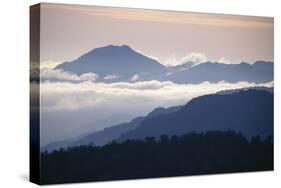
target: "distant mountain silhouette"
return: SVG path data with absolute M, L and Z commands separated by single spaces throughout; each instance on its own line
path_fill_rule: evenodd
M 165 115 L 163 114 L 168 114 L 179 111 L 183 106 L 184 105 L 180 105 L 178 106 L 174 106 L 167 108 L 160 107 L 156 108 L 148 114 L 145 118 L 146 119 L 157 116 L 162 114 Z
M 264 70 L 262 71 L 267 71 L 271 73 L 273 72 L 273 64 L 272 62 L 264 61 L 257 61 L 253 64 L 253 68 L 254 67 L 257 69 Z
M 263 83 L 268 82 L 273 80 L 273 62 L 257 61 L 253 65 L 243 62 L 239 64 L 227 64 L 212 62 L 208 62 L 204 63 L 184 69 L 175 67 L 173 68 L 179 71 L 168 73 L 167 79 L 176 83 L 193 83 L 197 84 L 202 82 L 207 81 L 214 83 L 224 80 L 224 81 L 232 83 L 240 81 L 245 81 L 259 83 Z
M 95 145 L 101 146 L 121 136 L 122 134 L 135 129 L 136 128 L 140 125 L 140 123 L 146 119 L 151 118 L 157 116 L 161 114 L 167 114 L 178 111 L 179 109 L 183 107 L 184 106 L 174 106 L 176 107 L 164 108 L 160 107 L 155 109 L 146 116 L 144 117 L 138 117 L 127 123 L 122 123 L 118 125 L 107 128 L 103 129 L 105 130 L 95 132 L 88 135 L 68 145 L 68 146 L 73 147 L 71 146 L 87 145 L 91 143 Z
M 139 125 L 142 120 L 143 122 L 144 117 L 139 117 L 134 119 L 130 122 L 126 123 L 124 123 L 107 128 L 104 129 L 100 131 L 94 132 L 72 143 L 70 143 L 67 145 L 71 147 L 75 146 L 86 145 L 92 144 L 100 146 L 105 144 L 112 140 L 116 139 L 122 134 L 129 131 L 134 129 Z
M 70 144 L 77 141 L 77 140 L 81 140 L 80 139 L 85 137 L 90 133 L 86 133 L 82 134 L 76 137 L 66 139 L 52 142 L 46 145 L 41 148 L 41 152 L 47 151 L 50 152 L 54 150 L 58 150 L 62 148 L 66 148 L 69 147 Z
M 113 45 L 108 45 L 108 46 L 97 48 L 92 50 L 73 61 L 63 63 L 57 66 L 56 69 L 62 69 L 79 75 L 91 72 L 98 74 L 100 77 L 98 81 L 101 81 L 109 83 L 123 81 L 133 82 L 143 80 L 147 80 L 172 81 L 176 83 L 193 83 L 197 84 L 206 81 L 215 83 L 223 80 L 230 83 L 241 81 L 260 83 L 268 82 L 273 80 L 273 63 L 265 61 L 256 61 L 253 65 L 243 62 L 239 64 L 226 64 L 214 62 L 210 62 L 202 63 L 197 65 L 193 62 L 189 61 L 181 65 L 164 67 L 160 62 L 143 55 L 126 45 L 119 46 Z
M 60 141 L 56 141 L 49 144 L 42 148 L 41 151 L 46 151 L 50 152 L 54 150 L 59 150 L 60 148 L 64 148 L 76 146 L 93 144 L 99 146 L 100 146 L 104 145 L 113 140 L 119 138 L 122 134 L 127 132 L 133 130 L 138 127 L 143 120 L 157 116 L 163 114 L 168 114 L 179 110 L 184 106 L 174 106 L 167 108 L 159 107 L 155 109 L 146 116 L 144 117 L 138 117 L 129 122 L 123 123 L 103 129 L 103 130 L 90 133 L 86 134 L 84 134 L 76 138 L 67 139 Z
M 190 132 L 199 132 L 213 130 L 232 130 L 243 133 L 245 136 L 250 137 L 259 134 L 263 136 L 267 136 L 272 135 L 273 127 L 273 88 L 259 87 L 255 88 L 248 88 L 233 90 L 227 90 L 219 92 L 217 94 L 201 96 L 190 101 L 184 106 L 176 106 L 168 108 L 159 107 L 150 112 L 146 117 L 138 117 L 129 122 L 123 123 L 103 129 L 103 130 L 81 135 L 80 137 L 53 142 L 42 148 L 41 151 L 51 151 L 69 147 L 93 144 L 98 146 L 102 146 L 113 140 L 117 140 L 119 142 L 129 139 L 141 139 L 147 136 L 158 136 L 162 134 L 172 135 L 176 134 L 179 135 Z
M 54 150 L 58 150 L 62 148 L 67 148 L 68 146 L 72 141 L 72 139 L 65 139 L 65 140 L 50 142 L 52 143 L 48 144 L 41 149 L 41 152 L 47 151 L 50 152 Z
M 120 46 L 110 45 L 103 47 L 94 49 L 91 51 L 81 56 L 77 59 L 71 62 L 66 62 L 57 66 L 56 69 L 61 69 L 72 72 L 79 75 L 85 73 L 91 72 L 95 73 L 105 79 L 102 81 L 127 81 L 131 79 L 137 75 L 135 78 L 141 79 L 145 78 L 146 80 L 151 79 L 155 79 L 161 73 L 165 72 L 166 70 L 165 66 L 164 66 L 155 60 L 145 56 L 137 52 L 128 46 L 126 45 Z
M 193 99 L 178 111 L 168 114 L 163 114 L 144 120 L 137 128 L 122 135 L 117 141 L 123 141 L 129 139 L 142 139 L 148 136 L 158 137 L 163 134 L 172 135 L 180 135 L 191 132 L 200 132 L 216 130 L 233 130 L 241 133 L 249 138 L 254 135 L 268 136 L 273 134 L 273 93 L 263 90 L 246 90 L 227 95 L 216 94 L 203 96 Z
M 267 91 L 271 93 L 273 93 L 273 89 L 274 91 L 273 87 L 266 87 L 260 86 L 262 87 L 251 87 L 239 89 L 233 89 L 223 90 L 216 93 L 217 94 L 225 95 L 230 94 L 236 93 L 241 91 L 252 90 L 263 90 Z

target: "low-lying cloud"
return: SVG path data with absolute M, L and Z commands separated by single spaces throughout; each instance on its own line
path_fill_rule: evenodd
M 110 75 L 107 75 L 102 79 L 107 80 L 114 80 L 118 78 L 118 76 L 113 74 L 108 74 Z
M 145 115 L 157 107 L 167 107 L 186 104 L 191 99 L 195 97 L 228 89 L 237 89 L 247 87 L 262 86 L 273 87 L 273 82 L 262 84 L 257 84 L 245 82 L 229 83 L 222 81 L 218 83 L 214 83 L 204 82 L 200 84 L 178 84 L 168 81 L 163 82 L 153 80 L 149 81 L 141 81 L 133 83 L 124 82 L 110 83 L 105 83 L 89 81 L 76 82 L 64 81 L 57 82 L 43 81 L 40 86 L 41 96 L 40 100 L 41 108 L 41 127 L 42 131 L 41 140 L 42 146 L 50 142 L 80 135 L 90 130 L 98 130 L 107 127 L 112 126 L 117 124 L 101 123 L 97 125 L 91 122 L 99 121 L 103 119 L 111 122 L 115 122 L 112 117 L 124 116 L 122 122 L 128 121 L 137 116 Z
M 41 72 L 40 76 L 42 81 L 47 80 L 64 81 L 71 81 L 75 82 L 86 81 L 95 81 L 100 77 L 96 74 L 91 72 L 82 74 L 80 76 L 70 72 L 65 71 L 61 69 L 43 68 L 41 68 Z
M 273 82 L 262 84 L 258 84 L 246 82 L 228 83 L 223 81 L 216 83 L 204 82 L 200 84 L 178 84 L 168 81 L 163 82 L 155 80 L 149 81 L 142 81 L 134 83 L 123 82 L 111 83 L 97 83 L 90 81 L 76 83 L 68 82 L 48 82 L 48 81 L 41 83 L 41 96 L 42 108 L 50 110 L 62 109 L 69 110 L 74 110 L 86 107 L 99 105 L 102 103 L 120 103 L 120 105 L 129 101 L 136 102 L 135 106 L 137 107 L 138 103 L 142 103 L 146 102 L 151 103 L 155 103 L 155 101 L 161 101 L 162 104 L 168 103 L 164 106 L 169 106 L 169 102 L 176 104 L 181 102 L 185 102 L 194 97 L 206 94 L 213 93 L 223 90 L 230 89 L 237 89 L 246 87 L 263 86 L 273 86 Z
M 45 69 L 46 68 L 50 69 L 54 69 L 55 67 L 63 63 L 63 62 L 49 61 L 43 61 L 45 62 L 41 62 L 40 65 L 40 69 Z

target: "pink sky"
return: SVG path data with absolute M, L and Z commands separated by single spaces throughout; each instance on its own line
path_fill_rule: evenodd
M 86 52 L 98 47 L 105 46 L 110 44 L 121 45 L 126 44 L 146 55 L 156 58 L 163 64 L 172 64 L 190 54 L 195 52 L 200 54 L 204 54 L 209 60 L 213 61 L 221 59 L 233 63 L 244 61 L 251 63 L 257 60 L 268 60 L 273 61 L 274 57 L 274 33 L 273 18 L 266 17 L 240 16 L 196 13 L 188 12 L 164 11 L 136 9 L 71 5 L 51 4 L 43 4 L 41 14 L 41 61 L 68 61 L 73 60 Z

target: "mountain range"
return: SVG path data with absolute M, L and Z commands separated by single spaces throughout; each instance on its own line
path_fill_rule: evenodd
M 167 77 L 167 79 L 176 83 L 187 83 L 185 82 L 197 84 L 202 82 L 207 81 L 214 83 L 225 80 L 224 81 L 228 82 L 233 83 L 241 81 L 245 81 L 258 83 L 262 83 L 269 82 L 273 80 L 273 63 L 264 61 L 258 61 L 251 65 L 247 63 L 243 62 L 239 64 L 226 64 L 214 62 L 208 62 L 199 64 L 188 69 L 184 69 L 174 73 L 170 73 Z
M 146 56 L 138 52 L 126 45 L 119 46 L 113 45 L 103 47 L 94 49 L 83 55 L 73 61 L 63 63 L 57 66 L 56 69 L 60 69 L 80 75 L 82 74 L 91 72 L 99 75 L 99 81 L 110 83 L 124 81 L 131 82 L 147 80 L 172 81 L 176 83 L 192 83 L 197 84 L 205 81 L 214 82 L 224 81 L 234 83 L 232 82 L 245 81 L 259 83 L 269 82 L 273 80 L 273 63 L 268 61 L 257 61 L 253 64 L 243 62 L 239 64 L 227 64 L 215 62 L 208 62 L 197 64 L 189 61 L 181 65 L 166 67 L 156 60 Z
M 168 114 L 160 115 L 144 120 L 137 128 L 122 135 L 118 140 L 123 141 L 129 139 L 142 139 L 148 136 L 158 137 L 163 134 L 170 135 L 180 135 L 191 132 L 202 132 L 216 130 L 231 130 L 242 133 L 245 136 L 249 138 L 256 135 L 259 135 L 263 137 L 268 136 L 273 134 L 273 93 L 263 90 L 246 90 L 225 95 L 215 94 L 202 96 L 193 99 L 178 111 Z
M 42 148 L 42 151 L 48 151 L 59 150 L 60 148 L 64 148 L 83 145 L 87 145 L 92 143 L 96 145 L 101 146 L 106 144 L 111 141 L 115 139 L 118 139 L 122 134 L 132 130 L 138 127 L 143 120 L 162 114 L 168 114 L 172 112 L 178 111 L 179 109 L 183 107 L 184 106 L 175 106 L 167 108 L 159 107 L 155 109 L 149 113 L 144 117 L 140 116 L 135 118 L 129 122 L 121 123 L 120 124 L 111 126 L 100 131 L 96 131 L 86 134 L 84 134 L 78 137 L 67 139 L 60 141 L 53 142 L 49 144 L 48 144 Z
M 51 143 L 44 147 L 43 147 L 41 151 L 51 151 L 69 147 L 92 144 L 102 146 L 113 140 L 120 142 L 130 139 L 143 139 L 149 136 L 153 136 L 157 138 L 162 134 L 171 135 L 180 135 L 193 132 L 203 132 L 217 130 L 232 130 L 241 133 L 248 138 L 257 135 L 259 135 L 263 137 L 273 135 L 273 88 L 272 92 L 267 88 L 252 88 L 254 89 L 240 90 L 232 90 L 232 92 L 222 92 L 215 94 L 207 95 L 195 98 L 184 105 L 167 108 L 157 108 L 144 117 L 138 117 L 129 122 L 109 127 L 101 131 L 93 132 L 75 139 L 69 139 L 64 141 Z

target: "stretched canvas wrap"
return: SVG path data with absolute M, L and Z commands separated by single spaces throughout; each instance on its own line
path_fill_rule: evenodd
M 273 170 L 273 109 L 274 81 L 273 77 L 274 57 L 274 20 L 270 17 L 262 17 L 139 9 L 41 3 L 30 7 L 30 168 L 30 180 L 38 184 L 48 184 L 164 177 Z

